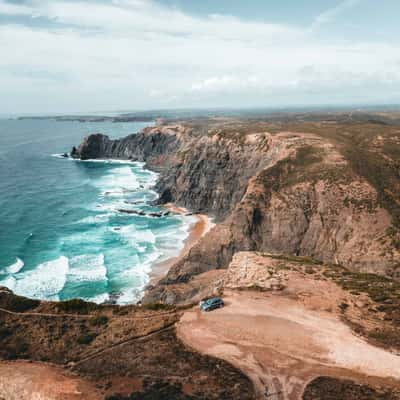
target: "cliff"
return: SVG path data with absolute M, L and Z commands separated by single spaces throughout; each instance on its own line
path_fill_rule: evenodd
M 400 239 L 398 221 L 400 200 L 396 197 L 399 192 L 397 147 L 399 143 L 397 128 L 365 123 L 336 122 L 296 123 L 282 123 L 250 120 L 211 119 L 159 125 L 117 141 L 99 134 L 90 136 L 72 153 L 72 157 L 89 158 L 120 158 L 147 162 L 148 167 L 161 172 L 156 188 L 160 195 L 159 203 L 174 202 L 195 212 L 207 213 L 215 217 L 217 225 L 174 266 L 159 284 L 148 291 L 145 301 L 161 300 L 168 303 L 189 301 L 198 289 L 186 284 L 204 272 L 227 267 L 234 254 L 239 251 L 263 251 L 312 257 L 326 263 L 341 264 L 355 271 L 377 273 L 398 276 Z M 361 133 L 359 141 L 353 140 Z M 374 176 L 378 170 L 381 178 Z

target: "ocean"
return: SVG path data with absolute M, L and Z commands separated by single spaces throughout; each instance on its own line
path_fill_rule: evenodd
M 155 173 L 145 169 L 143 164 L 113 160 L 78 161 L 59 157 L 60 153 L 68 152 L 87 135 L 96 132 L 108 134 L 113 139 L 137 132 L 149 123 L 128 122 L 130 123 L 60 121 L 45 119 L 33 119 L 15 120 L 0 119 L 0 286 L 6 286 L 18 294 L 33 298 L 53 300 L 64 300 L 78 297 L 99 303 L 115 298 L 119 304 L 129 304 L 140 300 L 154 264 L 179 254 L 189 233 L 190 225 L 194 222 L 192 217 L 171 214 L 160 218 L 122 213 L 118 209 L 151 212 L 165 211 L 150 204 L 158 196 L 152 189 L 157 177 Z

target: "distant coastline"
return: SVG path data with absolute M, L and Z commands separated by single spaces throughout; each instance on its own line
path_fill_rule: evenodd
M 115 123 L 128 122 L 150 122 L 154 121 L 154 116 L 118 116 L 114 117 L 108 116 L 93 116 L 89 115 L 85 116 L 80 116 L 74 115 L 76 116 L 23 116 L 16 118 L 19 120 L 53 120 L 61 122 L 80 122 L 84 123 L 89 122 L 111 122 Z

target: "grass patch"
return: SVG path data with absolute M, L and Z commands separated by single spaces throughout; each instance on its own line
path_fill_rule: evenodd
M 97 335 L 94 333 L 85 333 L 78 337 L 77 340 L 78 344 L 84 345 L 88 345 L 95 339 Z
M 399 348 L 400 346 L 400 336 L 398 330 L 392 329 L 382 329 L 384 330 L 380 330 L 369 332 L 368 334 L 369 338 L 370 338 L 391 347 L 395 347 Z
M 81 299 L 72 299 L 66 301 L 58 302 L 56 305 L 59 311 L 66 313 L 88 314 L 89 313 L 97 310 L 100 308 L 97 304 L 89 302 L 87 302 Z
M 276 254 L 260 253 L 262 256 L 269 257 L 274 259 L 303 264 L 313 265 L 317 266 L 318 265 L 322 265 L 323 263 L 322 262 L 311 257 L 305 256 L 284 255 Z
M 378 203 L 390 213 L 393 219 L 393 224 L 399 232 L 400 229 L 400 181 L 398 172 L 400 167 L 400 150 L 399 129 L 397 125 L 399 121 L 387 123 L 383 123 L 375 119 L 382 117 L 378 115 L 371 119 L 364 115 L 353 116 L 351 121 L 347 116 L 333 115 L 326 115 L 319 117 L 310 113 L 308 118 L 297 122 L 294 117 L 285 121 L 281 118 L 275 126 L 270 128 L 270 132 L 285 132 L 311 133 L 328 140 L 339 150 L 354 172 L 362 177 L 374 187 L 378 194 Z M 301 150 L 295 163 L 300 166 L 309 164 L 313 159 L 311 150 Z M 331 171 L 327 174 L 334 177 L 337 171 Z M 400 247 L 400 243 L 394 240 L 394 244 Z M 324 173 L 320 170 L 319 174 Z
M 0 341 L 2 341 L 7 338 L 13 334 L 13 331 L 9 328 L 5 326 L 1 326 L 0 329 Z
M 18 357 L 19 358 L 23 355 L 27 353 L 29 349 L 29 346 L 24 339 L 20 337 L 16 337 L 14 343 L 13 349 L 15 353 Z
M 40 300 L 31 299 L 13 294 L 14 293 L 0 293 L 0 306 L 3 308 L 13 312 L 25 312 L 33 309 L 40 305 Z
M 293 164 L 298 167 L 300 166 L 304 167 L 309 166 L 315 163 L 321 162 L 322 160 L 321 150 L 309 145 L 308 146 L 304 146 L 297 149 L 296 156 L 292 161 Z
M 107 316 L 103 315 L 99 315 L 94 317 L 89 320 L 90 325 L 95 326 L 100 326 L 105 325 L 107 324 L 109 319 Z
M 383 316 L 382 329 L 370 332 L 363 330 L 363 334 L 376 341 L 385 347 L 393 347 L 400 348 L 400 282 L 384 276 L 368 273 L 357 273 L 351 272 L 340 266 L 333 266 L 324 270 L 323 275 L 333 281 L 345 290 L 354 295 L 366 294 L 377 304 L 370 308 L 368 312 L 379 312 L 384 314 Z M 343 312 L 348 308 L 341 304 L 340 307 Z

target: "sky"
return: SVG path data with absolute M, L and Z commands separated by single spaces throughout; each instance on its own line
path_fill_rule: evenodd
M 388 104 L 400 104 L 400 0 L 390 0 L 171 0 L 0 0 L 0 114 L 15 113 L 61 113 L 172 108 L 229 108 Z

